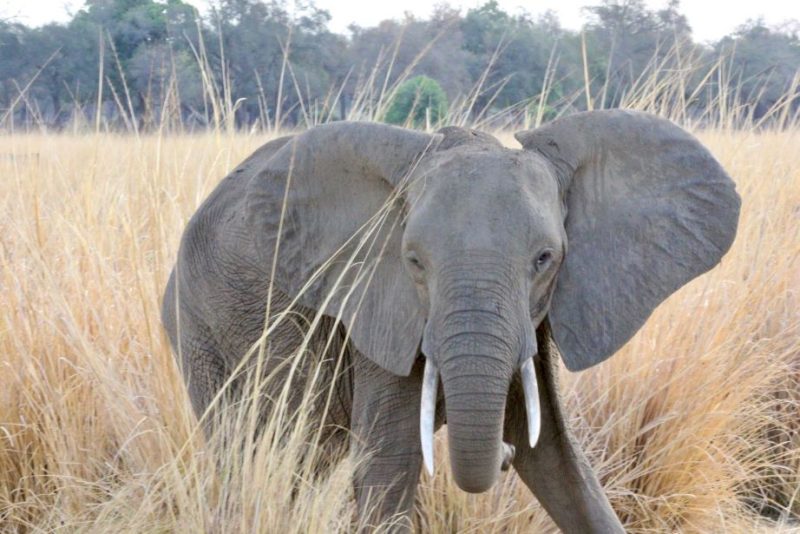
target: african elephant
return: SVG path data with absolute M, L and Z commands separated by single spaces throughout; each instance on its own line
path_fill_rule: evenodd
M 322 314 L 320 340 L 338 336 L 348 365 L 340 384 L 341 407 L 327 417 L 350 430 L 349 439 L 373 453 L 354 481 L 360 514 L 371 491 L 386 491 L 385 503 L 375 511 L 375 520 L 410 512 L 423 460 L 432 469 L 432 434 L 446 421 L 452 474 L 459 487 L 468 492 L 486 492 L 509 461 L 563 532 L 622 532 L 621 526 L 589 464 L 567 429 L 556 385 L 556 353 L 570 371 L 583 370 L 608 358 L 633 336 L 659 303 L 681 286 L 716 265 L 735 239 L 740 203 L 733 181 L 698 140 L 668 121 L 645 113 L 615 110 L 579 113 L 515 135 L 523 149 L 506 148 L 488 134 L 451 126 L 430 134 L 374 123 L 332 123 L 267 143 L 224 179 L 188 223 L 164 298 L 163 320 L 174 350 L 179 354 L 194 409 L 200 414 L 263 329 L 267 299 L 275 312 L 293 304 L 307 319 Z M 304 333 L 296 321 L 271 333 L 271 351 L 278 355 L 296 350 Z

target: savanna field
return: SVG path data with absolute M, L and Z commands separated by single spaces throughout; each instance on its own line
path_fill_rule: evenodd
M 0 532 L 348 532 L 352 529 L 351 474 L 359 458 L 346 458 L 322 476 L 315 467 L 314 426 L 301 414 L 278 414 L 263 437 L 255 438 L 255 454 L 242 454 L 199 432 L 178 368 L 159 321 L 161 297 L 185 222 L 215 185 L 235 165 L 270 137 L 244 134 L 86 135 L 31 133 L 0 136 Z M 777 131 L 717 129 L 695 131 L 735 180 L 744 204 L 737 239 L 720 266 L 689 284 L 659 307 L 640 333 L 613 358 L 582 374 L 563 373 L 562 387 L 575 429 L 626 529 L 632 532 L 800 532 L 800 128 Z M 476 496 L 461 492 L 450 479 L 440 430 L 435 478 L 422 477 L 415 520 L 422 532 L 556 532 L 555 527 L 517 476 L 508 472 L 490 492 Z M 499 132 L 498 138 L 515 147 L 512 132 Z M 233 416 L 246 431 L 248 414 Z

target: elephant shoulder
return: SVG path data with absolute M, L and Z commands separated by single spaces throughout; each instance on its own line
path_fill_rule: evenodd
M 224 178 L 198 208 L 188 222 L 181 241 L 181 259 L 197 266 L 212 259 L 225 251 L 239 255 L 246 254 L 249 249 L 248 243 L 252 233 L 247 230 L 244 215 L 248 182 L 265 167 L 274 154 L 290 140 L 292 136 L 286 136 L 267 142 L 255 151 Z
M 174 284 L 180 292 L 182 301 L 196 308 L 203 308 L 223 291 L 229 292 L 238 288 L 243 292 L 253 292 L 249 287 L 257 279 L 263 280 L 264 273 L 258 261 L 252 234 L 247 227 L 244 215 L 248 182 L 253 176 L 262 170 L 272 156 L 292 138 L 287 136 L 270 141 L 254 152 L 223 179 L 189 219 L 183 233 L 179 250 Z

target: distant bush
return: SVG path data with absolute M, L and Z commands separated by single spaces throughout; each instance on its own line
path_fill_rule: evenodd
M 447 112 L 447 96 L 439 83 L 435 79 L 422 75 L 410 79 L 401 84 L 394 97 L 385 116 L 385 121 L 392 124 L 405 125 L 409 123 L 416 126 L 424 125 L 428 122 L 435 125 Z

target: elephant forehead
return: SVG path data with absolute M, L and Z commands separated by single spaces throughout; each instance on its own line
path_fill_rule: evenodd
M 460 152 L 448 155 L 426 169 L 413 185 L 408 230 L 413 234 L 428 232 L 433 228 L 439 228 L 434 233 L 444 235 L 443 242 L 460 243 L 464 238 L 479 239 L 483 236 L 487 242 L 496 242 L 500 235 L 521 242 L 534 241 L 539 234 L 557 234 L 560 221 L 560 204 L 557 184 L 547 168 L 536 156 L 509 149 L 494 149 L 483 151 Z
M 474 217 L 484 211 L 494 212 L 499 209 L 508 210 L 531 210 L 532 204 L 546 206 L 556 203 L 559 198 L 558 185 L 550 169 L 538 155 L 523 151 L 503 148 L 493 148 L 478 150 L 466 148 L 448 151 L 436 158 L 418 174 L 410 186 L 408 198 L 412 207 L 416 204 L 435 205 L 439 211 L 448 212 L 452 215 L 468 209 Z

